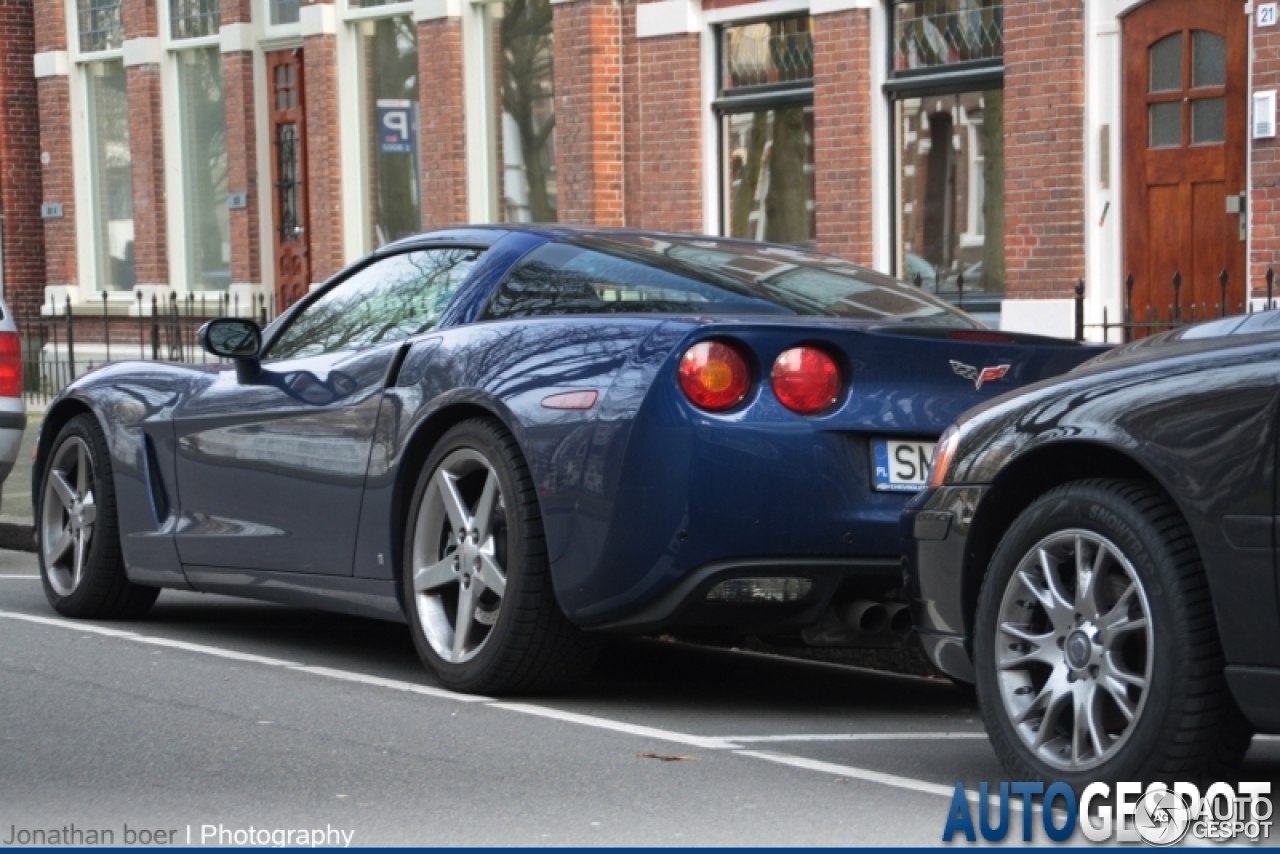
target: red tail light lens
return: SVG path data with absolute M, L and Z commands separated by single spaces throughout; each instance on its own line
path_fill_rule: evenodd
M 18 334 L 13 332 L 0 332 L 0 397 L 21 397 L 23 380 L 23 374 L 21 356 L 21 347 Z
M 813 347 L 797 347 L 782 353 L 775 362 L 771 376 L 773 389 L 780 402 L 789 409 L 800 414 L 811 415 L 827 410 L 838 397 L 841 387 L 840 370 L 834 359 L 824 351 Z
M 686 396 L 698 407 L 711 411 L 723 411 L 734 407 L 744 399 L 750 386 L 750 371 L 744 358 L 730 345 L 716 341 L 704 341 L 693 346 L 682 357 L 679 367 L 679 382 Z

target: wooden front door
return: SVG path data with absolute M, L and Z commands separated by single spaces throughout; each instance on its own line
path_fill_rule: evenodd
M 272 144 L 272 169 L 276 295 L 276 311 L 282 311 L 307 293 L 310 283 L 306 173 L 302 49 L 269 52 L 266 57 L 270 92 L 270 129 Z
M 1165 320 L 1175 305 L 1174 275 L 1181 278 L 1181 317 L 1218 314 L 1222 304 L 1221 273 L 1227 272 L 1229 313 L 1241 312 L 1246 294 L 1243 194 L 1246 188 L 1247 103 L 1247 17 L 1239 0 L 1151 0 L 1124 20 L 1124 193 L 1125 265 L 1134 277 L 1133 302 L 1134 320 L 1143 320 L 1149 305 Z

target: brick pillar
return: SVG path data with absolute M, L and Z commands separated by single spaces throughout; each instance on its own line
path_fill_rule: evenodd
M 222 61 L 228 161 L 228 193 L 245 193 L 247 206 L 229 210 L 231 253 L 231 279 L 233 283 L 256 285 L 262 282 L 261 262 L 258 158 L 255 119 L 255 76 L 251 38 L 252 3 L 248 0 L 224 0 L 221 7 L 222 43 Z
M 1074 296 L 1073 283 L 1085 273 L 1085 140 L 1084 9 L 1079 0 L 1023 0 L 1005 6 L 1005 73 L 1006 297 L 1014 299 L 1066 299 Z
M 160 52 L 155 3 L 150 0 L 123 0 L 123 16 L 125 47 L 126 85 L 129 102 L 129 137 L 130 141 L 136 271 L 135 282 L 137 286 L 166 288 L 172 285 L 169 278 L 164 145 L 164 116 L 161 93 Z
M 443 17 L 418 22 L 418 46 L 420 106 L 420 130 L 423 192 L 422 228 L 428 230 L 468 223 L 467 190 L 467 158 L 464 101 L 461 19 L 457 17 Z
M 695 33 L 681 33 L 639 39 L 634 73 L 637 82 L 636 121 L 630 124 L 627 151 L 629 171 L 636 179 L 628 182 L 630 196 L 638 196 L 638 207 L 628 206 L 628 213 L 635 212 L 636 220 L 627 222 L 630 226 L 649 229 L 696 232 L 704 231 L 702 179 L 702 121 L 700 57 L 700 36 Z
M 35 48 L 38 57 L 35 65 L 39 120 L 40 181 L 43 203 L 62 204 L 64 215 L 60 218 L 44 220 L 41 229 L 44 252 L 43 284 L 55 286 L 75 286 L 78 281 L 76 245 L 74 178 L 70 136 L 67 132 L 71 119 L 67 34 L 65 22 L 65 4 L 59 0 L 34 0 Z M 6 245 L 6 266 L 15 262 Z
M 815 193 L 818 249 L 869 266 L 873 261 L 872 211 L 874 207 L 872 187 L 871 84 L 871 39 L 870 9 L 852 9 L 816 16 L 814 37 Z
M 316 3 L 302 7 L 302 29 L 304 37 L 304 80 L 307 186 L 309 217 L 309 247 L 312 282 L 321 282 L 340 270 L 345 263 L 341 176 L 341 150 L 336 51 L 336 11 L 332 3 Z
M 1268 270 L 1273 268 L 1280 277 L 1280 139 L 1252 140 L 1252 184 L 1249 195 L 1251 219 L 1251 252 L 1249 273 L 1254 298 L 1266 299 L 1265 277 Z M 1254 33 L 1255 46 L 1251 72 L 1254 91 L 1280 90 L 1280 28 L 1258 28 Z M 1280 282 L 1276 282 L 1278 291 L 1273 292 L 1273 298 L 1280 298 Z
M 25 317 L 35 312 L 42 301 L 45 274 L 44 237 L 40 216 L 41 194 L 39 116 L 37 85 L 32 73 L 35 45 L 33 4 L 28 0 L 0 0 L 0 210 L 4 212 L 3 247 L 5 299 L 18 317 Z
M 556 104 L 557 212 L 560 222 L 618 226 L 624 223 L 623 198 L 622 10 L 618 0 L 575 0 L 554 5 L 554 87 Z

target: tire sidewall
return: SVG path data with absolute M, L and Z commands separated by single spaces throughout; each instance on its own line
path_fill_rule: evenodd
M 1022 778 L 1065 782 L 1078 787 L 1100 780 L 1147 780 L 1158 744 L 1171 736 L 1179 686 L 1184 683 L 1185 644 L 1174 627 L 1185 624 L 1176 601 L 1167 593 L 1179 583 L 1170 570 L 1175 562 L 1152 524 L 1134 504 L 1101 485 L 1075 486 L 1057 489 L 1034 502 L 1013 524 L 997 549 L 981 591 L 975 620 L 974 653 L 979 703 L 988 732 L 1002 761 Z M 1088 530 L 1109 539 L 1131 563 L 1145 590 L 1152 630 L 1152 672 L 1143 707 L 1126 742 L 1108 761 L 1080 773 L 1047 765 L 1024 744 L 1007 713 L 999 690 L 995 660 L 995 646 L 1001 603 L 1015 571 L 1032 548 L 1053 533 L 1070 529 Z
M 402 579 L 406 613 L 414 643 L 422 659 L 440 680 L 451 687 L 463 687 L 480 681 L 496 666 L 509 640 L 519 602 L 523 596 L 529 572 L 541 568 L 529 566 L 524 546 L 530 521 L 522 518 L 517 500 L 518 493 L 510 462 L 492 431 L 483 422 L 464 422 L 446 433 L 431 452 L 419 475 L 405 523 Z M 413 556 L 416 521 L 431 481 L 440 465 L 453 453 L 464 448 L 482 455 L 498 477 L 506 508 L 507 536 L 506 589 L 499 615 L 483 647 L 475 657 L 463 663 L 447 662 L 436 653 L 427 639 L 420 622 L 417 599 L 413 587 Z
M 71 419 L 57 435 L 42 476 L 35 513 L 37 532 L 41 525 L 52 463 L 61 447 L 71 438 L 79 438 L 87 446 L 94 480 L 93 487 L 97 515 L 81 581 L 70 595 L 62 596 L 51 585 L 45 559 L 43 538 L 37 540 L 37 555 L 43 589 L 48 600 L 54 609 L 65 616 L 79 616 L 80 611 L 95 606 L 100 595 L 94 588 L 108 580 L 105 575 L 124 570 L 120 566 L 105 566 L 109 539 L 119 535 L 115 520 L 115 500 L 111 466 L 101 429 L 92 415 L 84 414 Z

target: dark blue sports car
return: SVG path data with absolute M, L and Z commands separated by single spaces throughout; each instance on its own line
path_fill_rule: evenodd
M 56 399 L 43 422 L 34 481 L 38 544 L 47 597 L 60 614 L 85 618 L 139 616 L 165 587 L 223 593 L 408 622 L 424 663 L 452 689 L 493 693 L 553 690 L 589 667 L 600 632 L 680 631 L 788 637 L 825 645 L 878 644 L 905 623 L 897 520 L 909 496 L 923 485 L 935 440 L 960 413 L 994 395 L 1069 370 L 1097 352 L 1071 342 L 992 332 L 932 296 L 841 260 L 793 248 L 694 236 L 562 227 L 480 227 L 425 234 L 384 247 L 331 279 L 263 330 L 243 318 L 212 320 L 200 333 L 204 347 L 232 364 L 119 363 L 78 379 Z

